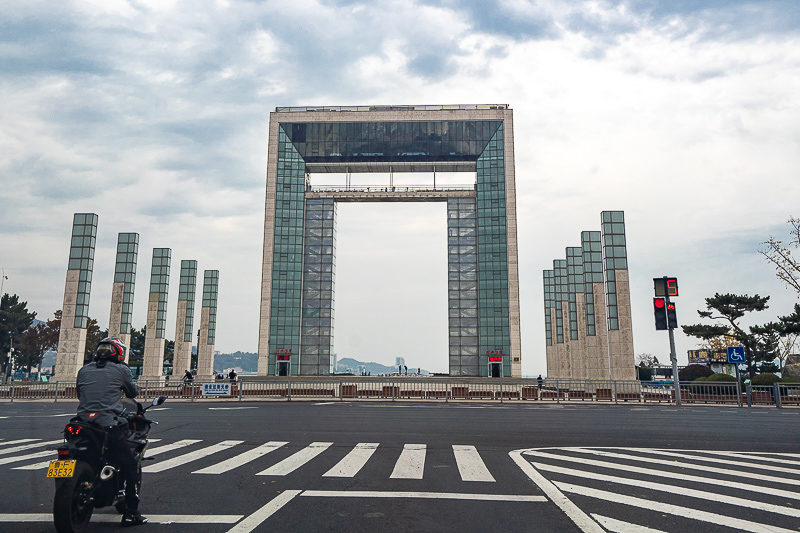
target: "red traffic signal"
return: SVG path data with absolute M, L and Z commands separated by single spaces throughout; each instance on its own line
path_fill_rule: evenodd
M 656 330 L 664 330 L 668 329 L 667 316 L 666 302 L 664 298 L 654 298 L 653 303 L 655 323 Z
M 666 307 L 667 320 L 668 328 L 670 329 L 674 329 L 678 328 L 678 325 L 676 313 L 676 307 L 674 302 L 669 302 Z

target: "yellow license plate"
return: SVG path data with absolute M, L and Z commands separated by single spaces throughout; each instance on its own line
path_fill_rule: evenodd
M 76 460 L 63 460 L 65 461 L 55 460 L 50 462 L 47 473 L 47 478 L 71 478 L 74 474 Z

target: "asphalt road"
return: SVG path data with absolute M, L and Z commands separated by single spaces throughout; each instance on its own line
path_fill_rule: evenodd
M 704 532 L 715 531 L 800 531 L 800 410 L 767 408 L 520 404 L 363 402 L 214 403 L 169 402 L 149 416 L 160 422 L 151 433 L 151 457 L 144 476 L 141 510 L 153 520 L 144 529 L 163 531 L 352 531 L 534 531 L 553 532 L 648 531 Z M 40 463 L 49 460 L 46 442 L 57 440 L 76 403 L 0 403 L 0 531 L 53 532 L 49 518 L 54 488 Z M 118 516 L 110 509 L 97 510 L 89 531 L 117 531 Z

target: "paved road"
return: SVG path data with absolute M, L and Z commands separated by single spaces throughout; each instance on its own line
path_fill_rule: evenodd
M 797 531 L 800 521 L 800 410 L 740 409 L 725 407 L 509 405 L 342 402 L 304 403 L 171 403 L 150 414 L 161 423 L 154 428 L 143 488 L 143 509 L 153 522 L 147 529 L 170 531 L 485 531 L 622 532 Z M 52 532 L 49 514 L 54 488 L 43 470 L 75 403 L 0 403 L 0 531 Z M 118 516 L 104 508 L 93 517 L 92 531 L 116 531 Z

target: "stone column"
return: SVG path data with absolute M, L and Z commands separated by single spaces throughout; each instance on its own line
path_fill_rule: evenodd
M 62 310 L 62 316 L 54 380 L 69 381 L 74 380 L 84 363 L 87 332 L 88 312 L 96 239 L 98 216 L 93 213 L 74 213 L 69 259 Z
M 204 275 L 202 305 L 200 317 L 200 334 L 198 352 L 197 377 L 200 379 L 209 380 L 213 378 L 213 371 L 217 306 L 219 270 L 205 270 Z
M 164 382 L 163 367 L 167 305 L 171 258 L 171 248 L 154 248 L 152 258 L 150 288 L 148 303 L 146 332 L 143 359 L 143 371 L 140 379 Z
M 186 370 L 191 370 L 191 356 L 193 337 L 195 300 L 197 269 L 197 260 L 181 260 L 180 279 L 173 358 L 173 377 L 178 380 Z
M 125 344 L 128 349 L 126 353 L 126 362 L 129 362 L 131 333 L 132 310 L 138 254 L 139 237 L 138 233 L 119 233 L 118 235 L 114 281 L 112 288 L 111 308 L 109 322 L 109 337 L 119 337 Z

